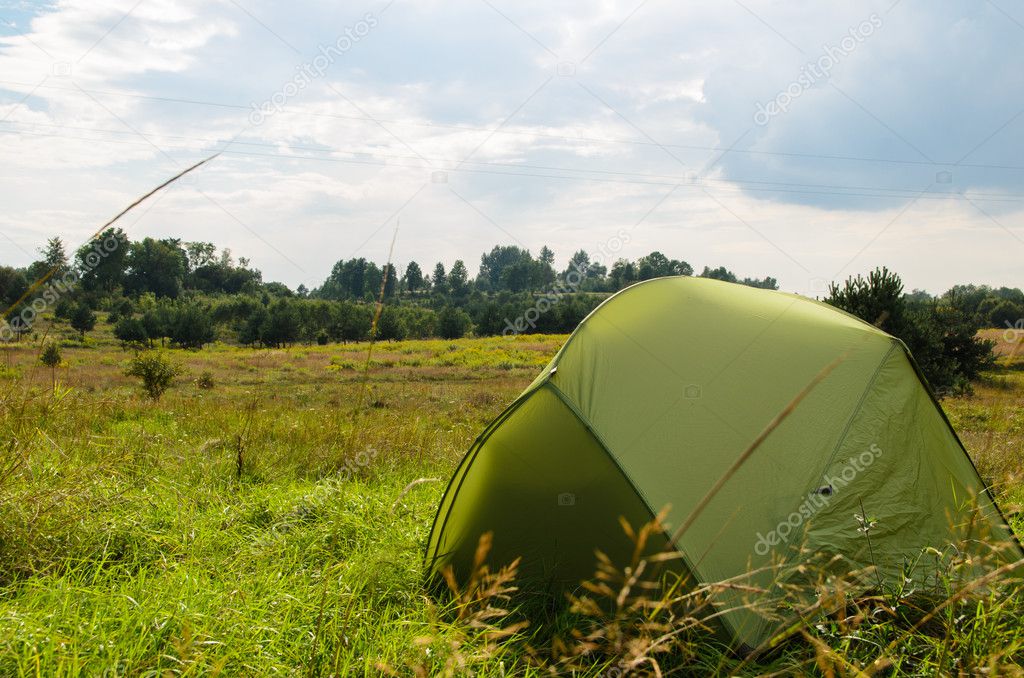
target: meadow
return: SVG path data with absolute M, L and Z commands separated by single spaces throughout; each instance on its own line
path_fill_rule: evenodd
M 0 355 L 0 446 L 0 675 L 324 675 L 549 675 L 552 640 L 537 622 L 515 613 L 469 616 L 442 597 L 430 596 L 423 583 L 422 551 L 444 484 L 472 440 L 536 375 L 566 338 L 559 335 L 377 343 L 366 372 L 367 344 L 303 346 L 276 350 L 213 345 L 201 351 L 171 351 L 185 371 L 160 401 L 149 401 L 124 370 L 130 355 L 100 330 L 84 344 L 62 347 L 64 363 L 54 371 L 40 364 L 38 344 L 8 345 Z M 819 623 L 762 660 L 742 662 L 723 653 L 710 637 L 675 667 L 674 674 L 710 673 L 856 675 L 886 651 L 888 660 L 880 675 L 1011 673 L 1024 655 L 1024 632 L 1016 599 L 991 596 L 934 629 L 918 629 L 895 645 L 902 630 L 898 623 L 865 621 L 852 642 Z M 966 395 L 942 403 L 984 476 L 997 488 L 1016 531 L 1023 531 L 1024 365 L 999 334 L 1001 362 Z M 611 658 L 598 654 L 575 675 L 622 676 Z M 504 625 L 509 631 L 500 642 L 489 632 Z

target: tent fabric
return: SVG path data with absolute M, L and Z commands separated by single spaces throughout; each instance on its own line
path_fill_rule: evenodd
M 480 435 L 457 470 L 440 505 L 426 550 L 431 572 L 449 565 L 464 573 L 481 533 L 494 532 L 494 563 L 522 556 L 521 576 L 555 584 L 575 585 L 593 572 L 595 548 L 625 562 L 629 551 L 617 519 L 622 515 L 636 527 L 667 506 L 665 542 L 758 434 L 826 365 L 842 359 L 722 488 L 675 545 L 695 579 L 706 584 L 747 574 L 749 584 L 771 585 L 773 564 L 801 545 L 840 557 L 851 568 L 873 565 L 892 576 L 924 546 L 941 547 L 966 535 L 1017 543 L 903 344 L 877 328 L 822 303 L 799 296 L 701 278 L 675 277 L 648 280 L 613 295 L 587 317 L 528 389 Z M 772 634 L 772 624 L 747 609 L 721 616 L 727 635 L 752 648 Z M 854 515 L 863 511 L 879 521 L 872 535 L 873 561 Z M 981 517 L 967 524 L 972 501 Z

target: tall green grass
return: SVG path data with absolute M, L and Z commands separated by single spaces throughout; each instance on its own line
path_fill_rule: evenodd
M 366 406 L 356 428 L 349 415 L 361 389 L 359 369 L 329 369 L 348 359 L 361 368 L 365 344 L 266 351 L 222 347 L 176 355 L 187 371 L 157 404 L 149 401 L 123 371 L 129 355 L 101 339 L 88 348 L 65 347 L 56 389 L 32 346 L 15 347 L 0 380 L 0 675 L 416 675 L 649 675 L 705 675 L 710 673 L 854 675 L 1013 674 L 1023 659 L 1020 596 L 1001 579 L 965 592 L 953 569 L 923 596 L 898 581 L 884 590 L 853 594 L 838 579 L 822 583 L 841 605 L 804 610 L 807 619 L 770 653 L 745 661 L 726 653 L 713 631 L 715 585 L 698 590 L 668 585 L 634 563 L 600 563 L 591 587 L 561 609 L 521 609 L 513 593 L 514 571 L 480 573 L 476 587 L 437 597 L 424 588 L 420 554 L 444 484 L 414 480 L 447 477 L 473 438 L 531 379 L 557 348 L 564 337 L 378 343 L 368 375 Z M 1018 371 L 994 373 L 1012 386 L 981 383 L 973 397 L 946 402 L 987 478 L 1002 485 L 1012 510 L 1021 493 Z M 206 372 L 213 388 L 200 388 L 195 379 Z

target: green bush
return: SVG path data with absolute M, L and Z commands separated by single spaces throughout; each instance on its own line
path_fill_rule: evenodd
M 460 309 L 449 306 L 441 310 L 438 315 L 437 324 L 437 330 L 439 335 L 445 339 L 456 339 L 465 336 L 468 332 L 471 324 L 469 316 L 465 312 Z
M 966 299 L 954 290 L 937 300 L 912 302 L 903 294 L 903 283 L 899 276 L 884 267 L 873 271 L 865 278 L 859 275 L 846 280 L 842 287 L 832 283 L 826 302 L 877 326 L 902 340 L 909 348 L 933 390 L 938 394 L 959 393 L 969 390 L 971 381 L 977 378 L 982 370 L 992 365 L 994 343 L 976 337 L 982 323 L 976 312 L 969 308 Z
M 176 376 L 181 373 L 181 368 L 170 360 L 162 352 L 140 352 L 134 356 L 125 372 L 127 376 L 137 377 L 141 380 L 143 389 L 150 398 L 156 402 L 173 383 Z
M 131 317 L 122 317 L 114 327 L 113 334 L 123 345 L 132 345 L 141 346 L 149 343 L 149 335 L 142 320 Z

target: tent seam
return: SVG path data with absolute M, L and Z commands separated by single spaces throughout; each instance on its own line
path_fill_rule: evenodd
M 853 424 L 861 410 L 883 367 L 897 348 L 894 338 L 890 343 L 890 347 L 876 367 L 845 424 L 833 450 L 817 478 L 816 485 L 820 487 L 826 473 L 833 463 L 848 435 Z M 814 489 L 809 487 L 808 492 Z
M 591 435 L 643 504 L 647 509 L 653 519 L 657 517 L 658 513 L 654 511 L 646 495 L 641 491 L 598 432 L 591 424 L 588 419 L 556 384 L 549 380 L 544 383 L 570 411 Z M 699 574 L 687 555 L 677 543 L 673 542 L 672 537 L 666 529 L 661 530 L 666 539 L 666 543 L 679 554 L 680 559 L 690 575 L 696 580 L 700 580 Z M 730 619 L 726 617 L 721 617 L 719 622 L 725 625 L 733 638 L 737 635 L 737 629 Z

